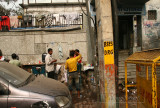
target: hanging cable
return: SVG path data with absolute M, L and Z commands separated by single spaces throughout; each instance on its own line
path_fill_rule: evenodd
M 83 13 L 87 16 L 88 16 L 83 9 L 79 0 L 78 0 L 79 4 L 80 7 Z M 95 22 L 93 18 L 90 16 L 90 18 L 92 21 L 94 26 L 95 26 Z M 88 2 L 88 0 L 85 1 Z

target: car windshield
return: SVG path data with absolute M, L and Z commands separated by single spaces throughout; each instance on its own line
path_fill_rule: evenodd
M 32 74 L 31 74 L 20 68 L 11 64 L 4 62 L 0 62 L 0 77 L 1 77 L 8 81 L 15 86 L 19 86 L 20 85 L 28 80 Z

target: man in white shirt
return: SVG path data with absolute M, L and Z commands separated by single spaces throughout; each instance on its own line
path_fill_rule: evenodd
M 46 70 L 47 74 L 48 72 L 48 77 L 54 79 L 55 79 L 56 75 L 54 69 L 54 62 L 58 61 L 57 60 L 52 58 L 52 55 L 53 51 L 50 47 L 48 50 L 48 53 L 45 58 Z

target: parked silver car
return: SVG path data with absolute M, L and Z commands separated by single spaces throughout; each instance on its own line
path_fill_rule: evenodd
M 43 76 L 41 76 L 35 77 L 34 75 L 27 72 L 20 68 L 5 62 L 0 62 L 0 108 L 70 108 L 72 104 L 72 102 L 70 94 L 68 88 L 63 84 L 55 80 L 47 78 Z

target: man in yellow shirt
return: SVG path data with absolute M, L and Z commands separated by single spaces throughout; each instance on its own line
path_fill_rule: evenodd
M 69 71 L 69 75 L 68 84 L 70 91 L 72 91 L 72 85 L 73 79 L 75 79 L 76 87 L 78 93 L 78 97 L 80 97 L 80 92 L 79 79 L 79 75 L 77 71 L 77 63 L 80 58 L 81 58 L 81 54 L 80 54 L 77 52 L 76 52 L 73 50 L 74 51 L 70 51 L 70 58 L 66 61 L 65 68 L 66 69 Z M 75 53 L 77 54 L 75 55 L 79 55 L 75 57 L 74 58 Z

